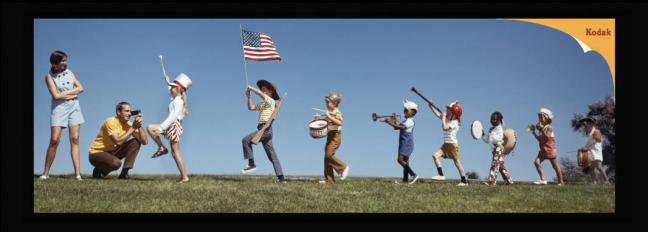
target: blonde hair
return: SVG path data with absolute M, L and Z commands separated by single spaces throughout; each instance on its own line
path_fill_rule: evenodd
M 340 94 L 333 92 L 331 92 L 324 98 L 327 99 L 334 103 L 336 107 L 340 104 L 342 97 Z
M 183 113 L 185 116 L 188 115 L 187 102 L 187 96 L 186 91 L 184 91 L 182 92 L 183 106 Z

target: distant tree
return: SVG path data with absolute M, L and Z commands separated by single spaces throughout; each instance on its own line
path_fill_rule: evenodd
M 607 96 L 603 101 L 600 101 L 593 104 L 589 105 L 589 110 L 585 116 L 580 114 L 575 114 L 571 121 L 571 125 L 574 130 L 584 133 L 579 122 L 582 118 L 588 117 L 592 118 L 596 121 L 595 125 L 601 132 L 604 138 L 603 141 L 603 164 L 607 166 L 607 174 L 613 181 L 616 168 L 615 156 L 616 158 L 615 139 L 615 98 L 611 96 Z
M 467 171 L 466 175 L 468 179 L 480 180 L 480 176 L 479 175 L 476 171 L 472 170 L 468 172 Z
M 582 168 L 577 165 L 576 161 L 566 157 L 561 157 L 559 161 L 561 167 L 560 167 L 562 172 L 564 181 L 568 183 L 583 182 L 589 180 L 589 176 L 585 173 L 584 173 Z M 558 183 L 558 178 L 554 176 L 554 181 Z

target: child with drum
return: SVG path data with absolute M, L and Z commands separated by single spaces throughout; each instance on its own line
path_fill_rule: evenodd
M 457 134 L 460 124 L 460 118 L 462 114 L 462 109 L 457 100 L 456 101 L 446 106 L 446 112 L 444 113 L 437 110 L 435 106 L 429 103 L 429 106 L 433 112 L 442 122 L 442 128 L 444 136 L 444 144 L 434 153 L 432 157 L 437 168 L 438 176 L 434 176 L 430 179 L 437 180 L 444 180 L 446 179 L 443 173 L 441 164 L 439 160 L 439 156 L 446 159 L 452 159 L 461 177 L 461 182 L 456 186 L 466 186 L 468 185 L 464 171 L 461 163 L 459 157 Z
M 589 164 L 585 171 L 589 173 L 591 177 L 593 185 L 597 183 L 597 180 L 595 171 L 598 171 L 601 175 L 606 185 L 610 183 L 606 174 L 602 166 L 603 159 L 602 150 L 602 135 L 599 129 L 595 128 L 595 123 L 593 119 L 588 117 L 580 120 L 582 126 L 585 133 L 588 137 L 586 144 L 582 148 L 578 149 L 585 154 L 589 156 Z
M 490 121 L 492 126 L 489 130 L 489 134 L 485 134 L 482 130 L 482 138 L 485 143 L 493 145 L 492 153 L 493 157 L 490 168 L 489 175 L 487 178 L 487 182 L 483 182 L 487 185 L 492 186 L 496 185 L 496 181 L 498 173 L 498 171 L 501 172 L 502 176 L 505 181 L 506 185 L 513 184 L 513 182 L 508 171 L 504 165 L 503 155 L 504 145 L 503 147 L 504 139 L 504 130 L 502 126 L 503 120 L 503 115 L 498 111 L 491 113 Z
M 324 119 L 327 121 L 327 141 L 325 147 L 324 172 L 325 179 L 318 182 L 323 184 L 335 182 L 334 171 L 338 173 L 341 180 L 346 179 L 349 170 L 349 166 L 339 159 L 335 154 L 341 143 L 341 132 L 343 119 L 342 114 L 339 110 L 338 107 L 341 101 L 341 96 L 336 93 L 331 93 L 324 97 L 327 109 Z M 320 116 L 316 116 L 315 119 L 319 120 Z
M 557 153 L 554 133 L 551 125 L 553 117 L 552 113 L 549 109 L 541 108 L 538 114 L 538 122 L 535 126 L 531 125 L 529 127 L 530 131 L 538 141 L 540 149 L 534 163 L 540 178 L 540 180 L 533 183 L 537 185 L 545 185 L 548 183 L 544 178 L 541 162 L 546 159 L 550 160 L 552 166 L 555 171 L 559 181 L 558 185 L 560 186 L 564 185 L 562 173 L 556 159 Z M 536 130 L 538 130 L 538 134 L 536 134 Z
M 412 184 L 416 182 L 419 176 L 413 171 L 409 165 L 409 158 L 413 151 L 414 145 L 414 141 L 413 132 L 415 123 L 413 119 L 416 114 L 419 106 L 415 103 L 407 100 L 405 100 L 403 106 L 404 104 L 404 114 L 405 120 L 399 124 L 396 124 L 395 118 L 391 118 L 385 122 L 396 130 L 400 130 L 399 135 L 399 139 L 398 156 L 397 161 L 403 168 L 403 176 L 402 183 L 408 183 L 408 178 L 410 175 L 413 179 L 408 184 Z

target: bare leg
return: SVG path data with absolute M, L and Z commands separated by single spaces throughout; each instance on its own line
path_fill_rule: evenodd
M 457 168 L 458 171 L 461 177 L 464 177 L 465 175 L 464 170 L 461 163 L 459 159 L 454 159 L 454 163 Z
M 165 149 L 164 148 L 164 146 L 162 142 L 158 133 L 158 131 L 159 125 L 152 124 L 147 127 L 147 130 L 149 134 L 158 146 L 159 150 Z
M 597 165 L 596 169 L 600 171 L 599 172 L 602 176 L 603 177 L 603 181 L 605 184 L 609 184 L 608 176 L 606 175 L 605 171 L 602 166 L 602 162 L 601 161 L 597 161 Z
M 42 175 L 45 176 L 49 176 L 49 173 L 50 169 L 55 157 L 57 148 L 59 144 L 60 140 L 61 131 L 61 127 L 56 126 L 52 126 L 54 127 L 51 127 L 51 136 L 49 144 L 47 150 L 44 170 Z
M 559 184 L 564 184 L 563 176 L 560 168 L 556 159 L 552 159 L 551 162 L 553 169 L 554 169 L 559 180 Z
M 185 166 L 183 161 L 180 155 L 179 143 L 177 142 L 171 142 L 172 154 L 173 157 L 180 172 L 181 180 L 182 181 L 188 181 L 189 179 L 187 175 L 186 174 Z
M 439 158 L 442 154 L 438 152 L 432 155 L 433 162 L 434 160 L 435 165 L 437 168 L 441 167 L 441 162 L 440 164 Z
M 539 177 L 541 181 L 544 181 L 544 175 L 541 164 L 542 160 L 541 160 L 540 156 L 539 156 L 535 158 L 534 164 L 538 173 Z
M 80 129 L 80 125 L 77 125 L 69 127 L 69 133 L 71 148 L 71 156 L 73 163 L 74 168 L 75 176 L 80 176 L 80 158 L 79 143 Z

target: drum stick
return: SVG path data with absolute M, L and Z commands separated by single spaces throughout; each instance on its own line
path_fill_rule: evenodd
M 320 111 L 325 113 L 329 112 L 321 109 L 316 108 L 312 108 L 313 110 Z

